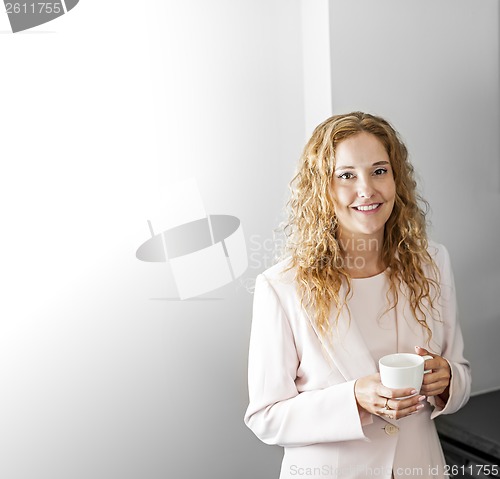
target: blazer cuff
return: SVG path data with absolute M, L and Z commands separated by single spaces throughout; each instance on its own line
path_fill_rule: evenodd
M 434 408 L 431 414 L 431 420 L 442 414 L 450 414 L 456 412 L 467 403 L 470 393 L 470 381 L 464 380 L 463 376 L 468 374 L 468 366 L 451 362 L 445 358 L 449 365 L 450 365 L 451 375 L 449 387 L 449 397 L 444 407 L 438 407 L 434 397 L 429 397 L 428 401 Z
M 373 415 L 364 409 L 360 409 L 362 410 L 359 410 L 359 414 L 362 427 L 370 425 L 374 422 L 373 419 Z
M 331 386 L 326 390 L 331 389 L 331 393 L 335 394 L 336 398 L 341 397 L 348 402 L 343 408 L 346 415 L 344 419 L 345 423 L 350 425 L 348 429 L 350 431 L 346 434 L 347 430 L 343 432 L 344 438 L 340 437 L 336 440 L 361 440 L 370 441 L 364 434 L 363 427 L 373 423 L 373 418 L 371 414 L 363 409 L 358 409 L 358 404 L 355 395 L 354 388 L 356 380 L 351 380 L 343 384 L 339 384 Z M 349 391 L 349 398 L 343 395 L 339 395 L 339 389 L 345 389 Z M 338 412 L 333 414 L 336 417 L 331 419 L 338 423 Z

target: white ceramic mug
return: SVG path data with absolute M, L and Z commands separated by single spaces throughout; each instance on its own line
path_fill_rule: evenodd
M 430 372 L 430 370 L 424 371 L 424 364 L 426 359 L 432 359 L 432 355 L 421 356 L 411 353 L 394 353 L 382 357 L 379 361 L 379 368 L 382 384 L 387 387 L 392 389 L 411 388 L 420 391 L 422 385 L 424 373 Z

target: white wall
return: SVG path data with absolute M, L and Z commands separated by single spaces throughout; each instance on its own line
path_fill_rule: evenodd
M 82 1 L 71 12 L 55 21 L 29 32 L 12 35 L 5 20 L 0 35 L 1 78 L 0 151 L 2 163 L 0 178 L 1 229 L 0 374 L 0 478 L 9 479 L 267 478 L 277 477 L 281 450 L 263 445 L 242 423 L 247 402 L 246 369 L 252 297 L 246 286 L 266 264 L 264 241 L 281 218 L 281 206 L 304 140 L 304 122 L 300 4 L 286 0 L 179 0 L 112 0 L 105 2 Z M 135 251 L 150 235 L 146 220 L 155 214 L 172 181 L 194 176 L 198 181 L 208 213 L 239 216 L 255 261 L 241 281 L 192 301 L 172 301 L 164 265 L 137 261 Z
M 332 115 L 331 63 L 330 28 L 330 0 L 316 0 L 312 2 L 308 0 L 300 0 L 301 8 L 302 33 L 301 37 L 302 43 L 304 95 L 305 140 L 309 139 L 316 126 Z
M 424 196 L 431 204 L 432 238 L 448 246 L 454 267 L 459 298 L 460 316 L 466 344 L 466 353 L 473 366 L 473 390 L 477 392 L 500 387 L 499 352 L 497 340 L 500 335 L 500 256 L 498 246 L 500 226 L 499 69 L 499 9 L 497 0 L 441 0 L 437 1 L 361 0 L 336 0 L 330 3 L 333 113 L 339 113 L 359 109 L 382 115 L 393 123 L 405 139 L 419 176 Z

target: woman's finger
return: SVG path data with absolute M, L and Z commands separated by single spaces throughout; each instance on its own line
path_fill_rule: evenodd
M 448 384 L 448 381 L 440 381 L 427 385 L 423 385 L 421 389 L 421 393 L 426 395 L 429 396 L 434 396 L 442 393 L 446 388 Z
M 400 407 L 395 409 L 382 409 L 380 415 L 393 419 L 400 419 L 415 413 L 422 409 L 426 405 L 421 401 L 417 401 L 417 402 L 408 407 L 403 407 L 405 408 Z
M 379 411 L 379 415 L 396 419 L 399 419 L 418 411 L 423 407 L 423 402 L 427 397 L 423 395 L 416 395 L 410 398 L 400 400 L 383 397 L 380 398 L 381 408 Z
M 402 411 L 417 405 L 426 399 L 426 395 L 416 395 L 410 398 L 399 400 L 392 399 L 388 400 L 387 405 L 391 409 Z
M 428 373 L 424 375 L 423 384 L 427 385 L 444 380 L 448 380 L 446 379 L 450 377 L 443 371 L 436 371 L 438 372 Z
M 391 399 L 396 398 L 406 397 L 415 395 L 418 391 L 412 388 L 396 389 L 391 389 L 384 386 L 380 383 L 377 391 L 380 396 Z

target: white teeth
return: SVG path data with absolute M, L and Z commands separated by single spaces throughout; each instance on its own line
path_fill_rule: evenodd
M 364 206 L 360 206 L 356 207 L 357 210 L 364 211 L 368 211 L 376 209 L 380 204 L 372 204 L 374 205 Z

